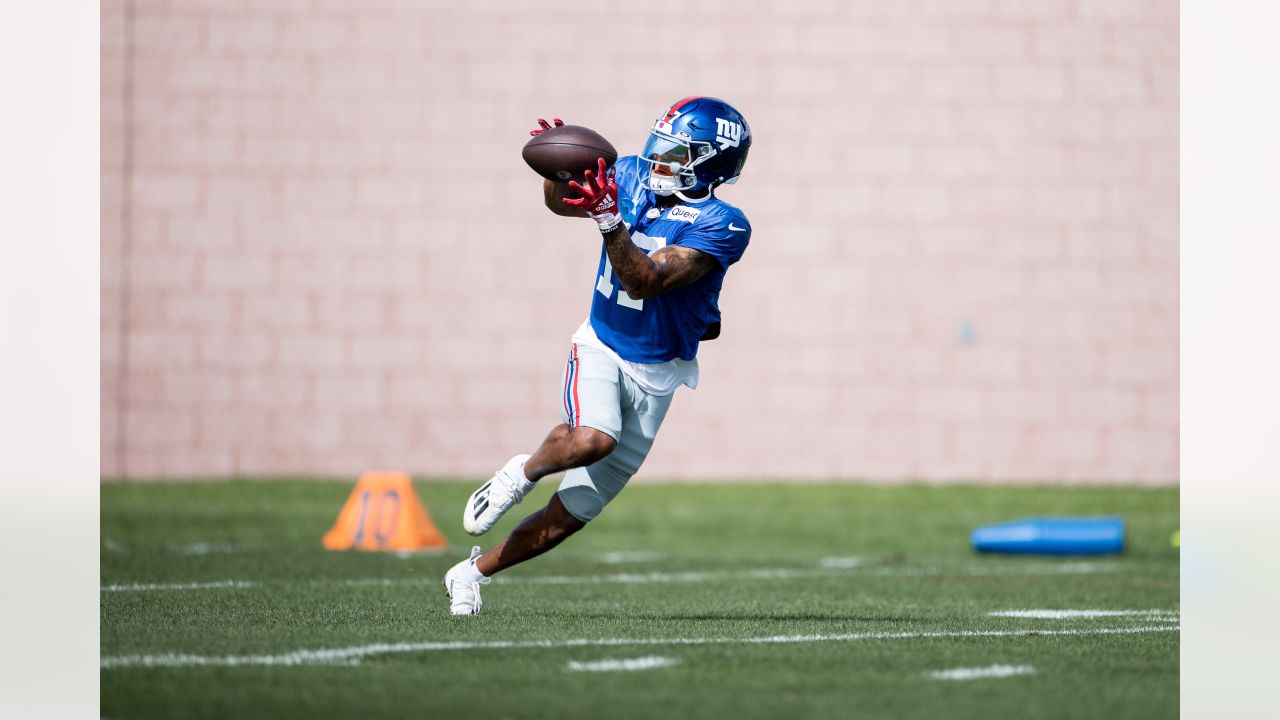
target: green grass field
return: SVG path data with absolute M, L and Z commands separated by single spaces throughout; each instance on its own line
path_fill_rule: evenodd
M 1168 537 L 1178 526 L 1178 490 L 1078 487 L 871 486 L 850 484 L 634 485 L 588 528 L 548 555 L 507 572 L 485 588 L 483 616 L 450 617 L 439 579 L 472 546 L 457 517 L 472 483 L 417 482 L 418 491 L 453 547 L 444 555 L 325 552 L 319 544 L 351 488 L 351 483 L 277 481 L 102 486 L 101 705 L 104 718 L 460 717 L 739 717 L 1050 718 L 1176 717 L 1178 710 L 1178 556 Z M 1128 521 L 1128 551 L 1110 558 L 979 557 L 967 547 L 974 525 L 1040 514 L 1120 514 Z M 993 612 L 1028 609 L 1140 611 L 1099 617 L 1043 618 L 992 616 Z M 487 548 L 554 491 L 548 482 L 479 543 Z M 1011 665 L 1023 675 L 965 680 L 936 678 L 936 671 Z M 658 668 L 592 671 L 594 661 L 644 659 Z

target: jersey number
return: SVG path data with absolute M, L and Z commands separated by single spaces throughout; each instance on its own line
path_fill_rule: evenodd
M 613 269 L 609 258 L 606 252 L 603 273 L 599 277 L 595 288 L 607 298 L 612 297 L 615 287 L 612 281 Z M 631 239 L 636 245 L 650 254 L 654 251 L 666 246 L 666 238 L 648 236 L 641 232 L 636 232 L 631 235 Z M 618 290 L 617 301 L 620 306 L 642 311 L 644 301 L 634 299 L 619 286 Z

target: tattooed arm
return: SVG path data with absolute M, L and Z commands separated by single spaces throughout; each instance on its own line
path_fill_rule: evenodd
M 689 285 L 719 266 L 717 261 L 710 255 L 694 249 L 676 246 L 669 246 L 659 249 L 650 256 L 632 242 L 625 226 L 620 226 L 603 236 L 610 262 L 625 291 L 634 299 L 641 300 Z
M 596 174 L 586 169 L 583 183 L 570 182 L 567 187 L 578 196 L 560 200 L 561 204 L 579 210 L 596 221 L 603 236 L 609 260 L 629 297 L 640 300 L 689 285 L 720 264 L 709 254 L 688 247 L 668 246 L 660 249 L 651 256 L 634 244 L 618 210 L 618 190 L 614 177 L 614 169 L 607 167 L 603 158 L 599 158 Z M 552 202 L 554 188 L 544 188 L 548 205 Z

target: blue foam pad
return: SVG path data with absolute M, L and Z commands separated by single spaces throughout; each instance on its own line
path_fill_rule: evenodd
M 970 540 L 975 550 L 985 552 L 1022 554 L 1085 555 L 1112 554 L 1122 552 L 1124 545 L 1125 523 L 1121 517 L 1061 517 L 1057 518 L 1028 518 L 980 527 L 974 530 Z

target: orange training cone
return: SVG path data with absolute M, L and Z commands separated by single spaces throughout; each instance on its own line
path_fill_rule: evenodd
M 398 472 L 367 472 L 362 475 L 341 511 L 332 529 L 324 535 L 323 546 L 330 550 L 444 550 L 449 545 L 435 525 L 415 492 L 408 476 Z

